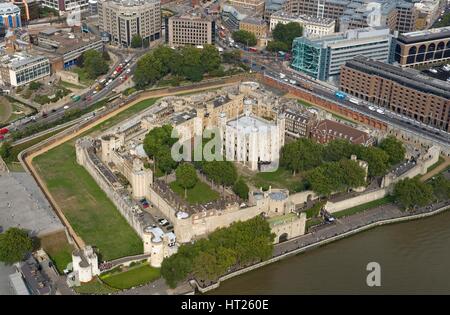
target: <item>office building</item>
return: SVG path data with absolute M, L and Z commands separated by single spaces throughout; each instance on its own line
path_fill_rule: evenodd
M 183 14 L 165 18 L 165 39 L 169 46 L 174 47 L 185 45 L 194 45 L 215 44 L 215 23 L 212 19 L 198 11 L 188 12 Z
M 246 17 L 241 21 L 239 25 L 239 29 L 242 30 L 249 32 L 255 35 L 256 38 L 258 43 L 256 44 L 259 46 L 266 46 L 262 44 L 263 39 L 266 39 L 267 35 L 267 32 L 268 28 L 266 23 L 262 18 L 254 17 Z
M 138 35 L 144 40 L 153 41 L 159 39 L 161 35 L 161 9 L 159 0 L 99 0 L 97 6 L 100 32 L 107 32 L 110 36 L 112 44 L 121 45 L 126 47 L 130 46 L 133 36 Z
M 100 37 L 92 34 L 65 32 L 61 30 L 51 28 L 44 31 L 39 32 L 37 36 L 34 36 L 33 41 L 35 45 L 37 45 L 36 49 L 42 48 L 42 53 L 60 58 L 62 61 L 63 68 L 68 68 L 76 64 L 77 64 L 78 58 L 86 51 L 93 49 L 102 52 L 103 50 L 103 43 Z M 52 69 L 55 71 L 60 69 Z
M 19 7 L 11 3 L 10 3 L 4 2 L 6 3 L 0 3 L 0 26 L 4 27 L 6 29 L 12 29 L 16 28 L 21 27 L 21 13 Z
M 325 36 L 317 38 L 308 38 L 302 37 L 296 38 L 293 42 L 291 67 L 296 70 L 311 76 L 317 79 L 325 81 L 331 78 L 339 75 L 341 67 L 345 62 L 354 58 L 355 56 L 362 55 L 384 62 L 388 62 L 391 42 L 391 36 L 388 29 L 363 28 L 365 29 L 349 30 L 343 33 L 337 33 L 333 35 Z
M 33 20 L 39 18 L 39 12 L 41 4 L 40 0 L 15 0 L 11 2 L 18 7 L 19 7 L 21 14 L 21 18 L 22 24 L 26 23 L 28 21 Z
M 400 114 L 442 130 L 450 131 L 450 88 L 447 82 L 442 81 L 425 76 L 415 69 L 405 69 L 366 58 L 362 57 L 358 57 L 351 61 L 348 61 L 342 69 L 340 80 L 340 87 L 342 91 Z
M 60 12 L 68 12 L 76 10 L 85 11 L 89 10 L 89 0 L 41 0 L 43 6 L 51 8 L 59 11 Z
M 450 60 L 450 26 L 447 27 L 437 28 L 421 31 L 406 33 L 401 34 L 394 38 L 392 43 L 393 47 L 393 53 L 391 57 L 391 62 L 397 63 L 402 67 L 413 67 L 436 63 L 442 63 Z
M 304 15 L 294 15 L 283 11 L 279 11 L 274 13 L 270 16 L 270 31 L 274 31 L 273 30 L 278 23 L 287 24 L 291 22 L 295 22 L 300 24 L 303 28 L 304 36 L 308 37 L 323 36 L 333 34 L 335 31 L 336 26 L 335 20 L 326 18 L 320 18 L 312 16 Z
M 228 3 L 229 5 L 234 7 L 239 10 L 241 9 L 248 10 L 252 12 L 257 16 L 262 17 L 264 13 L 265 0 L 229 0 Z
M 11 55 L 6 55 L 1 58 L 0 71 L 0 83 L 3 85 L 16 87 L 21 86 L 50 75 L 50 65 L 48 57 L 38 56 L 33 56 L 22 52 Z

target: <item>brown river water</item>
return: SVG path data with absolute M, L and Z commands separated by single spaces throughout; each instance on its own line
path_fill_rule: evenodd
M 428 218 L 397 224 L 382 226 L 295 256 L 222 282 L 219 288 L 209 294 L 365 294 L 450 294 L 450 210 Z M 366 278 L 369 273 L 366 269 L 368 262 L 378 262 L 381 267 L 381 287 L 369 287 L 366 283 Z

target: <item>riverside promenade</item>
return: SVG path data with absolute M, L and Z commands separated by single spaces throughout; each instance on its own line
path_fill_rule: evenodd
M 205 293 L 219 287 L 221 282 L 250 271 L 315 248 L 370 229 L 381 225 L 404 222 L 427 217 L 440 213 L 450 208 L 450 200 L 439 202 L 411 211 L 403 211 L 393 204 L 389 204 L 374 208 L 346 217 L 338 219 L 335 223 L 323 225 L 310 229 L 309 233 L 276 245 L 274 247 L 272 258 L 249 266 L 244 266 L 238 269 L 232 269 L 226 274 L 219 278 L 218 282 L 198 282 L 195 280 L 190 280 L 191 285 L 197 288 L 199 292 Z

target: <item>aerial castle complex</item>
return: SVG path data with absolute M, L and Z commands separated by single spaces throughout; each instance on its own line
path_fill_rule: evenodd
M 199 135 L 207 127 L 217 127 L 224 142 L 224 155 L 234 159 L 244 167 L 254 171 L 278 163 L 278 153 L 284 142 L 284 116 L 277 111 L 281 107 L 280 98 L 265 90 L 254 82 L 244 82 L 239 85 L 217 91 L 182 97 L 169 97 L 161 99 L 153 106 L 119 125 L 115 126 L 95 139 L 86 137 L 78 140 L 76 144 L 77 161 L 86 168 L 131 225 L 144 241 L 144 252 L 151 253 L 150 261 L 153 266 L 160 266 L 163 259 L 177 251 L 176 243 L 185 243 L 207 235 L 218 228 L 226 227 L 234 222 L 248 220 L 260 214 L 273 221 L 273 230 L 277 235 L 277 240 L 302 235 L 305 231 L 306 214 L 295 214 L 295 204 L 304 202 L 311 197 L 311 192 L 298 196 L 293 201 L 287 189 L 270 189 L 266 192 L 256 188 L 250 191 L 248 202 L 244 203 L 236 195 L 229 193 L 222 194 L 220 199 L 204 204 L 191 205 L 171 190 L 168 184 L 175 179 L 171 176 L 156 178 L 151 168 L 147 166 L 148 158 L 143 149 L 143 139 L 151 128 L 169 124 L 179 131 L 182 141 L 185 135 Z M 173 224 L 173 232 L 157 224 L 154 219 L 164 217 Z M 142 209 L 139 202 L 143 197 L 151 203 L 150 211 Z

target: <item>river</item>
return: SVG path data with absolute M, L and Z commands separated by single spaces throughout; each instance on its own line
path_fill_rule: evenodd
M 214 294 L 373 294 L 450 294 L 450 211 L 423 219 L 397 224 L 382 226 L 373 229 L 281 261 L 223 282 L 218 289 L 209 293 Z M 366 267 L 369 262 L 378 262 L 381 267 L 381 287 L 368 287 L 366 283 L 367 274 Z

